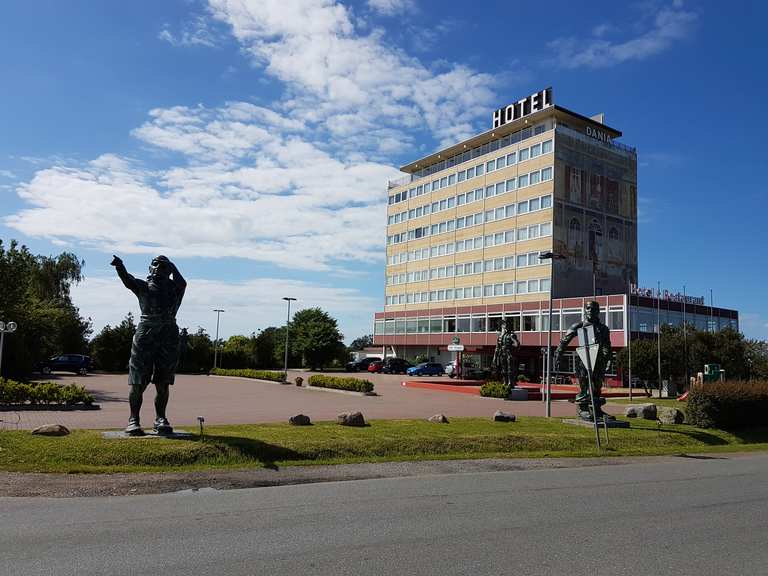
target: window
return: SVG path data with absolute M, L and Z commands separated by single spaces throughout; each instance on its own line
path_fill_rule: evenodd
M 448 176 L 448 185 L 452 185 L 455 184 L 456 175 L 454 174 L 452 174 Z
M 517 162 L 516 156 L 516 152 L 512 152 L 506 156 L 506 162 L 509 167 Z
M 496 169 L 500 169 L 505 167 L 506 163 L 506 158 L 507 157 L 503 156 L 501 157 L 496 159 Z
M 527 186 L 528 186 L 528 175 L 526 174 L 527 175 L 522 175 L 518 176 L 517 181 L 517 187 L 520 188 Z
M 516 293 L 519 294 L 523 294 L 527 293 L 527 282 L 525 281 L 518 281 L 516 284 Z
M 503 286 L 504 294 L 506 295 L 510 295 L 514 294 L 514 283 L 510 282 L 511 283 L 504 283 Z
M 504 239 L 505 243 L 511 243 L 515 241 L 515 231 L 513 230 L 509 230 L 511 231 L 506 231 L 504 234 Z
M 519 150 L 518 157 L 518 161 L 521 162 L 528 160 L 529 156 L 529 150 L 530 149 L 527 148 Z
M 526 228 L 519 228 L 517 232 L 517 240 L 519 241 L 523 241 L 528 239 L 528 229 Z
M 475 169 L 473 168 L 468 168 L 466 171 L 466 175 L 467 179 L 473 178 L 475 175 Z
M 534 198 L 529 201 L 529 211 L 533 211 L 541 209 L 540 208 L 540 199 L 538 198 Z
M 550 222 L 545 222 L 547 223 L 542 223 L 540 226 L 540 235 L 543 236 L 547 236 L 551 235 L 552 231 L 552 223 Z
M 538 292 L 539 290 L 539 280 L 535 279 L 528 281 L 528 291 L 529 293 Z
M 522 254 L 517 256 L 517 265 L 518 267 L 522 267 L 527 265 L 527 256 L 524 254 Z
M 550 208 L 552 204 L 552 197 L 550 196 L 545 196 L 541 197 L 541 208 L 543 209 Z
M 541 153 L 541 144 L 537 144 L 530 147 L 530 158 L 534 158 L 540 155 Z
M 552 179 L 552 167 L 548 167 L 541 170 L 541 181 L 548 181 Z
M 440 180 L 440 188 L 446 187 L 448 183 L 448 178 L 446 177 L 442 177 Z
M 623 315 L 623 311 L 620 310 L 616 311 L 610 310 L 608 317 L 608 325 L 610 329 L 615 330 L 621 330 L 624 328 Z
M 475 167 L 475 175 L 478 176 L 482 175 L 484 172 L 484 166 L 485 165 L 481 164 Z
M 542 154 L 550 153 L 552 150 L 552 144 L 553 144 L 552 140 L 548 140 L 543 142 L 542 141 L 541 148 Z
M 485 189 L 485 196 L 486 198 L 491 197 L 494 195 L 494 190 L 495 190 L 493 185 L 489 186 L 488 185 Z
M 460 182 L 464 181 L 466 176 L 466 172 L 464 171 L 459 171 L 457 175 L 457 181 Z
M 502 316 L 490 316 L 488 319 L 487 326 L 488 332 L 500 332 L 502 327 Z
M 456 196 L 456 202 L 459 206 L 464 204 L 465 200 L 465 195 L 463 194 Z
M 548 292 L 550 289 L 550 279 L 541 279 L 540 282 L 540 291 L 543 292 Z M 556 329 L 559 329 L 559 325 L 558 328 Z
M 522 317 L 523 325 L 523 331 L 526 332 L 538 331 L 538 315 L 525 315 Z
M 505 184 L 504 182 L 500 182 L 495 185 L 495 194 L 498 195 L 504 193 L 505 189 Z
M 514 191 L 516 187 L 516 181 L 515 177 L 510 179 L 506 180 L 505 184 L 507 192 L 512 191 Z
M 493 294 L 493 285 L 486 285 L 483 287 L 484 291 L 484 296 L 487 297 L 491 297 Z
M 490 172 L 494 170 L 495 170 L 495 164 L 496 166 L 495 160 L 491 160 L 486 163 L 486 172 Z
M 528 201 L 522 201 L 517 204 L 517 213 L 519 214 L 523 214 L 528 212 L 529 205 Z
M 527 255 L 528 257 L 528 266 L 532 266 L 540 264 L 539 257 L 538 259 L 539 253 L 537 252 L 532 252 Z
M 538 171 L 530 173 L 530 185 L 533 185 L 539 183 L 540 179 L 540 173 L 541 172 Z

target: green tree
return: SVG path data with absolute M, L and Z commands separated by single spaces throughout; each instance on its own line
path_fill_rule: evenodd
M 263 369 L 271 369 L 278 366 L 282 367 L 283 362 L 284 344 L 284 329 L 273 327 L 267 327 L 259 332 L 256 338 L 256 349 L 257 367 Z
M 364 335 L 353 340 L 349 347 L 349 351 L 359 351 L 369 347 L 373 346 L 373 335 Z
M 81 281 L 84 263 L 73 254 L 65 252 L 56 256 L 44 256 L 34 255 L 24 246 L 12 240 L 7 247 L 0 239 L 0 320 L 17 322 L 18 330 L 6 338 L 3 362 L 3 376 L 23 379 L 30 375 L 36 362 L 45 358 L 62 353 L 83 353 L 87 351 L 87 343 L 91 330 L 90 320 L 82 318 L 71 300 L 70 293 L 71 286 Z
M 298 311 L 290 324 L 290 336 L 293 350 L 301 358 L 303 365 L 307 366 L 312 369 L 317 369 L 330 364 L 339 357 L 340 351 L 339 343 L 343 344 L 343 336 L 339 330 L 337 321 L 326 312 L 319 308 L 311 308 Z
M 234 335 L 224 342 L 223 346 L 220 352 L 221 356 L 221 368 L 256 368 L 257 364 L 257 353 L 256 336 L 252 333 L 250 336 Z
M 762 340 L 750 339 L 745 342 L 747 369 L 746 378 L 753 380 L 768 380 L 768 342 Z
M 113 327 L 109 325 L 105 326 L 91 342 L 91 355 L 97 368 L 105 371 L 118 372 L 127 371 L 129 362 L 132 342 L 136 329 L 133 315 L 129 312 L 120 324 Z
M 189 334 L 187 329 L 185 328 L 180 331 L 180 355 L 177 371 L 188 373 L 206 373 L 213 367 L 214 349 L 212 340 L 207 333 L 202 327 L 199 327 L 195 333 Z

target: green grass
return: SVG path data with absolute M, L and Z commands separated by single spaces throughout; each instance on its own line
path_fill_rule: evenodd
M 27 431 L 0 431 L 0 471 L 88 473 L 105 472 L 182 471 L 203 469 L 415 460 L 498 457 L 583 457 L 596 455 L 593 430 L 538 417 L 522 417 L 517 423 L 504 424 L 476 418 L 456 418 L 445 426 L 418 420 L 372 421 L 370 426 L 363 428 L 343 427 L 331 422 L 322 422 L 309 427 L 294 427 L 287 424 L 269 424 L 209 427 L 203 440 L 104 439 L 99 431 L 75 430 L 69 436 L 57 438 L 33 436 Z M 717 430 L 703 430 L 684 425 L 658 427 L 655 421 L 632 420 L 630 429 L 610 429 L 610 447 L 601 453 L 612 456 L 669 454 L 716 451 L 768 450 L 768 429 L 758 429 L 737 435 Z
M 684 412 L 687 402 L 674 399 L 662 398 L 663 399 L 655 398 L 650 398 L 643 396 L 635 396 L 631 401 L 627 398 L 608 398 L 606 399 L 608 403 L 617 404 L 645 404 L 650 403 L 661 406 L 676 408 Z

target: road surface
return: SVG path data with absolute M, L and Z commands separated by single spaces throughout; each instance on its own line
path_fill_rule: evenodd
M 681 575 L 766 574 L 768 562 L 768 454 L 742 456 L 645 459 L 622 465 L 440 475 L 223 491 L 202 491 L 161 495 L 75 499 L 0 499 L 0 574 L 13 576 L 50 574 L 97 575 L 160 574 L 165 575 L 397 574 L 482 575 L 486 574 Z

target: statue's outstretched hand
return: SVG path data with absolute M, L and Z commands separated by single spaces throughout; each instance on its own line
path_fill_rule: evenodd
M 116 267 L 123 264 L 123 261 L 118 256 L 114 255 L 110 265 Z

